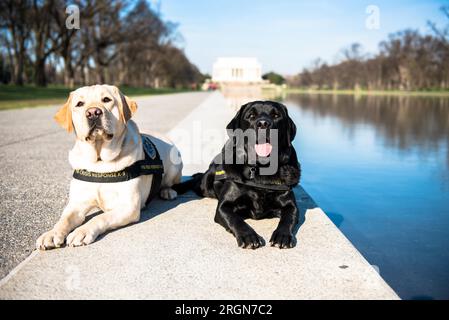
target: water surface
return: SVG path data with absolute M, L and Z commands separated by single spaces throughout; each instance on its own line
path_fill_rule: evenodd
M 295 144 L 303 171 L 302 184 L 307 191 L 371 264 L 378 266 L 381 275 L 403 299 L 449 299 L 449 98 L 380 96 L 323 95 L 289 95 L 284 100 L 299 129 Z

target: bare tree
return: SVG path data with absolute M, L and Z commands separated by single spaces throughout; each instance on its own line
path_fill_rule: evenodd
M 29 14 L 27 11 L 30 5 L 30 1 L 26 0 L 2 0 L 0 3 L 0 27 L 2 31 L 1 43 L 7 48 L 10 64 L 13 68 L 11 73 L 13 82 L 18 85 L 24 85 L 24 66 L 26 62 L 27 44 L 30 38 Z
M 152 10 L 147 1 L 141 0 L 134 2 L 126 0 L 74 0 L 69 3 L 79 6 L 81 17 L 80 29 L 68 29 L 65 24 L 67 17 L 66 10 L 69 0 L 2 0 L 0 4 L 0 39 L 2 46 L 0 53 L 0 64 L 3 79 L 10 79 L 17 84 L 22 84 L 32 78 L 36 85 L 44 86 L 49 82 L 63 83 L 72 88 L 75 84 L 106 83 L 123 84 L 137 86 L 190 86 L 192 81 L 200 81 L 201 75 L 198 69 L 189 62 L 182 49 L 177 48 L 181 38 L 176 29 L 176 24 L 162 20 L 158 13 Z
M 438 36 L 422 35 L 417 30 L 405 30 L 390 35 L 388 39 L 379 43 L 380 53 L 369 58 L 361 53 L 360 46 L 356 44 L 351 45 L 348 49 L 343 50 L 343 58 L 341 62 L 330 66 L 323 62 L 317 63 L 311 68 L 303 70 L 299 77 L 299 86 L 324 88 L 345 89 L 356 89 L 360 88 L 371 89 L 391 89 L 412 90 L 440 88 L 445 89 L 449 88 L 449 49 L 447 45 L 447 31 L 439 31 Z

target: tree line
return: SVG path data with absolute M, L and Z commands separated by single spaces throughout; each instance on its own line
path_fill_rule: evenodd
M 176 24 L 162 20 L 160 14 L 145 1 L 111 0 L 0 0 L 0 82 L 21 85 L 32 83 L 39 86 L 45 86 L 49 83 L 56 84 L 63 84 L 70 87 L 81 84 L 107 83 L 132 86 L 159 87 L 193 87 L 204 79 L 197 67 L 190 62 L 181 48 L 176 45 L 183 39 L 176 29 Z M 66 27 L 66 20 L 70 17 L 66 11 L 69 4 L 79 7 L 79 29 Z
M 379 53 L 373 56 L 363 54 L 361 45 L 357 43 L 342 51 L 343 57 L 339 63 L 330 65 L 319 59 L 315 61 L 311 68 L 306 68 L 298 75 L 290 79 L 289 84 L 295 86 L 322 89 L 334 89 L 405 90 L 449 89 L 449 25 L 444 29 L 439 29 L 435 23 L 429 22 L 432 33 L 424 35 L 417 31 L 408 29 L 390 35 L 388 39 L 379 43 Z M 449 5 L 440 9 L 449 20 Z

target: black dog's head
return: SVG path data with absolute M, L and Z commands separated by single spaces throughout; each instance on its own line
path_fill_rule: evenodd
M 287 108 L 281 103 L 270 101 L 255 101 L 243 105 L 231 121 L 226 128 L 233 131 L 240 129 L 244 131 L 251 129 L 255 131 L 257 140 L 254 146 L 246 146 L 254 149 L 258 157 L 264 158 L 269 156 L 273 148 L 273 144 L 277 144 L 281 163 L 287 155 L 288 151 L 292 146 L 292 142 L 296 134 L 296 126 L 288 114 Z M 277 141 L 270 141 L 270 130 L 277 130 Z

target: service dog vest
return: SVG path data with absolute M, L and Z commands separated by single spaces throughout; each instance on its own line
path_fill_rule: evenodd
M 124 182 L 138 177 L 144 175 L 153 175 L 152 183 L 150 193 L 146 201 L 146 205 L 156 196 L 160 188 L 162 180 L 162 174 L 164 173 L 163 164 L 157 149 L 149 137 L 145 135 L 141 135 L 145 158 L 136 162 L 120 171 L 104 173 L 93 172 L 82 169 L 76 169 L 73 173 L 73 178 L 87 182 L 104 183 Z

